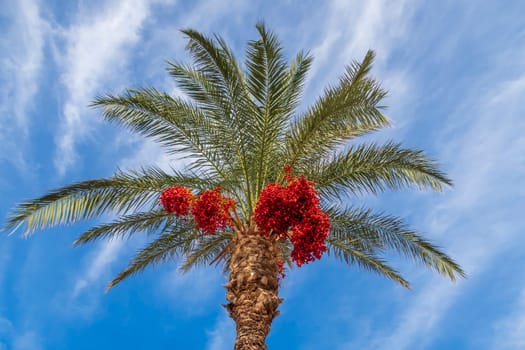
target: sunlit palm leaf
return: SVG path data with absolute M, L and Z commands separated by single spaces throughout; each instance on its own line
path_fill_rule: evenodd
M 380 111 L 380 101 L 387 95 L 377 82 L 367 76 L 371 68 L 374 56 L 373 52 L 369 51 L 361 63 L 355 63 L 347 68 L 347 72 L 341 79 L 337 86 L 326 89 L 323 96 L 301 117 L 293 121 L 287 133 L 286 146 L 287 155 L 285 159 L 291 165 L 301 170 L 309 165 L 305 163 L 312 158 L 318 159 L 326 155 L 336 147 L 353 138 L 384 127 L 389 125 L 387 118 Z
M 396 282 L 407 288 L 410 288 L 410 284 L 394 269 L 387 264 L 384 260 L 372 253 L 362 251 L 354 247 L 349 243 L 342 240 L 337 240 L 330 237 L 327 241 L 328 252 L 336 257 L 336 258 L 341 260 L 348 264 L 355 264 L 366 270 L 372 271 L 391 279 Z
M 215 235 L 202 235 L 195 240 L 194 245 L 195 243 L 194 249 L 185 256 L 185 260 L 178 268 L 185 273 L 194 267 L 201 265 L 207 265 L 215 259 L 219 259 L 215 262 L 223 262 L 228 259 L 229 252 L 225 251 L 224 250 L 231 241 L 232 237 L 232 233 L 225 232 L 223 233 L 219 233 Z M 220 257 L 219 254 L 223 254 Z
M 244 190 L 247 200 L 240 203 L 246 214 L 250 213 L 254 202 L 251 185 L 254 174 L 249 165 L 252 149 L 253 139 L 257 136 L 253 129 L 251 120 L 257 108 L 253 103 L 248 93 L 243 73 L 233 54 L 221 37 L 216 35 L 214 40 L 207 37 L 196 31 L 188 29 L 182 31 L 189 39 L 187 47 L 194 60 L 195 65 L 207 82 L 204 86 L 211 85 L 216 106 L 223 110 L 222 114 L 216 114 L 224 127 L 223 140 L 232 144 L 231 150 L 239 160 L 241 175 L 244 179 Z M 172 75 L 177 79 L 176 71 L 172 71 Z M 237 172 L 231 174 L 232 177 L 238 177 Z M 233 136 L 227 134 L 233 132 Z
M 405 256 L 424 265 L 454 281 L 458 277 L 466 277 L 460 266 L 437 247 L 421 237 L 418 233 L 410 229 L 401 219 L 388 215 L 372 213 L 369 209 L 360 209 L 356 208 L 338 209 L 333 208 L 328 210 L 331 220 L 332 228 L 330 234 L 330 243 L 357 248 L 368 254 L 388 250 Z
M 426 188 L 434 190 L 443 190 L 445 186 L 449 186 L 453 183 L 439 170 L 436 162 L 426 157 L 421 151 L 402 148 L 399 144 L 389 143 L 381 146 L 373 144 L 356 146 L 324 159 L 316 164 L 312 164 L 305 170 L 305 174 L 317 184 L 317 189 L 324 195 L 328 197 L 339 196 L 345 193 L 349 194 L 376 193 L 389 189 L 398 189 L 404 187 L 414 186 L 421 189 Z
M 127 268 L 117 275 L 108 286 L 107 289 L 110 289 L 128 277 L 142 271 L 149 266 L 164 262 L 177 256 L 183 256 L 192 251 L 194 243 L 200 233 L 194 230 L 191 224 L 182 225 L 184 223 L 180 223 L 172 227 L 136 254 L 129 264 Z
M 118 172 L 115 176 L 105 179 L 83 181 L 54 190 L 44 196 L 21 203 L 13 209 L 5 227 L 7 230 L 21 224 L 26 223 L 26 234 L 30 234 L 36 230 L 61 224 L 68 224 L 100 215 L 107 212 L 125 213 L 145 207 L 152 208 L 158 203 L 158 196 L 162 190 L 176 183 L 192 187 L 208 187 L 214 183 L 210 180 L 183 175 L 175 172 L 171 175 L 157 168 L 149 168 L 139 171 L 127 172 Z
M 96 226 L 87 231 L 78 237 L 74 242 L 75 245 L 88 243 L 100 239 L 107 238 L 111 239 L 128 237 L 136 233 L 143 232 L 150 234 L 160 231 L 173 223 L 175 217 L 162 209 L 145 212 L 141 212 L 123 216 L 113 222 Z
M 282 53 L 282 48 L 275 35 L 267 30 L 263 24 L 258 24 L 257 29 L 260 35 L 260 40 L 248 42 L 246 67 L 247 65 L 247 84 L 249 92 L 256 102 L 258 109 L 253 113 L 255 142 L 253 146 L 256 159 L 252 170 L 256 175 L 255 194 L 256 198 L 264 186 L 271 163 L 270 159 L 276 159 L 280 138 L 284 131 L 289 114 L 287 103 L 289 79 L 290 75 Z

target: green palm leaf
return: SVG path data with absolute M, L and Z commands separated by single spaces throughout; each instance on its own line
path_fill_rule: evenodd
M 296 168 L 302 170 L 308 167 L 308 160 L 321 158 L 340 145 L 353 138 L 379 129 L 389 125 L 388 121 L 380 111 L 382 107 L 378 104 L 387 94 L 375 80 L 368 77 L 375 54 L 370 50 L 361 63 L 355 63 L 347 68 L 347 72 L 340 80 L 339 84 L 335 87 L 330 87 L 326 89 L 324 94 L 306 113 L 292 123 L 287 133 L 285 146 L 286 154 L 285 161 Z
M 458 276 L 465 277 L 465 273 L 460 266 L 437 247 L 421 237 L 417 232 L 410 230 L 403 220 L 389 215 L 375 214 L 367 209 L 350 208 L 344 209 L 330 208 L 328 212 L 330 216 L 332 225 L 329 242 L 333 245 L 353 247 L 367 254 L 374 254 L 378 252 L 389 250 L 403 255 L 422 264 L 454 281 Z
M 317 183 L 317 189 L 328 198 L 344 194 L 377 193 L 383 191 L 387 188 L 394 189 L 410 186 L 415 186 L 421 189 L 426 188 L 442 191 L 446 185 L 451 186 L 452 182 L 446 175 L 439 170 L 436 162 L 428 158 L 419 150 L 404 149 L 399 144 L 389 143 L 381 146 L 371 144 L 352 147 L 311 165 L 305 171 L 305 175 Z
M 404 287 L 410 288 L 410 284 L 394 269 L 387 264 L 384 260 L 372 253 L 363 251 L 358 249 L 348 242 L 331 238 L 327 238 L 328 253 L 333 255 L 338 259 L 343 261 L 348 264 L 357 264 L 360 268 L 380 274 L 398 283 Z
M 129 264 L 127 268 L 118 274 L 110 283 L 107 287 L 107 291 L 128 277 L 146 269 L 148 266 L 164 262 L 179 255 L 184 255 L 191 252 L 194 242 L 200 233 L 194 230 L 192 224 L 180 222 L 173 226 L 144 248 L 138 252 Z
M 250 170 L 249 163 L 253 140 L 256 135 L 250 122 L 253 114 L 257 109 L 250 98 L 247 89 L 243 73 L 233 54 L 221 37 L 215 35 L 215 41 L 193 30 L 188 29 L 182 31 L 189 39 L 187 47 L 194 60 L 195 66 L 200 74 L 194 75 L 197 79 L 191 78 L 173 64 L 170 72 L 184 91 L 190 92 L 190 96 L 195 93 L 202 96 L 202 92 L 210 92 L 208 98 L 200 98 L 196 101 L 204 101 L 209 98 L 214 103 L 205 103 L 204 109 L 215 110 L 215 118 L 222 127 L 222 136 L 217 143 L 227 142 L 230 149 L 235 154 L 238 161 L 237 167 L 232 167 L 235 171 L 230 174 L 232 178 L 242 176 L 244 180 L 243 192 L 245 193 L 246 201 L 242 201 L 244 215 L 251 213 L 253 200 L 252 187 L 254 175 Z
M 171 97 L 154 89 L 141 89 L 137 90 L 130 90 L 125 94 L 121 96 L 108 95 L 104 97 L 98 97 L 91 105 L 103 107 L 103 113 L 107 120 L 120 123 L 132 130 L 153 138 L 167 147 L 168 152 L 176 154 L 187 153 L 196 160 L 193 164 L 195 168 L 212 169 L 220 173 L 225 166 L 224 159 L 218 152 L 217 148 L 208 138 L 212 128 L 210 121 L 202 111 L 184 100 Z
M 178 267 L 181 271 L 186 272 L 199 265 L 206 265 L 212 263 L 215 258 L 219 259 L 217 262 L 228 260 L 229 253 L 227 250 L 232 238 L 232 232 L 224 232 L 214 235 L 202 235 L 196 239 L 194 243 L 195 245 L 191 252 L 186 255 L 183 263 Z
M 41 197 L 21 203 L 12 210 L 5 227 L 6 230 L 16 228 L 25 223 L 26 227 L 25 235 L 30 234 L 36 230 L 63 224 L 69 224 L 101 215 L 106 212 L 125 213 L 146 207 L 151 208 L 158 203 L 158 197 L 162 190 L 176 183 L 196 188 L 213 186 L 214 182 L 208 179 L 183 175 L 174 171 L 173 176 L 157 168 L 148 168 L 140 171 L 124 172 L 118 172 L 115 176 L 105 179 L 91 180 L 75 183 L 52 191 Z
M 168 214 L 165 210 L 154 210 L 152 211 L 135 213 L 130 215 L 125 215 L 110 223 L 99 225 L 92 228 L 81 235 L 74 241 L 75 245 L 83 244 L 91 242 L 95 240 L 106 238 L 112 239 L 128 237 L 136 233 L 145 232 L 152 234 L 160 230 L 161 232 L 167 227 L 173 224 L 174 219 L 173 215 Z

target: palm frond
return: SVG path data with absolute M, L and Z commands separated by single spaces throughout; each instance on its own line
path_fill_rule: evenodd
M 196 31 L 188 29 L 182 31 L 189 39 L 187 47 L 194 60 L 195 67 L 199 71 L 201 79 L 194 81 L 192 86 L 181 86 L 185 88 L 200 89 L 194 85 L 199 83 L 202 87 L 211 86 L 212 97 L 215 102 L 215 108 L 221 108 L 223 112 L 215 115 L 220 125 L 224 126 L 224 131 L 230 130 L 233 135 L 224 134 L 224 138 L 232 145 L 231 150 L 236 156 L 244 182 L 244 188 L 247 199 L 247 208 L 243 208 L 247 215 L 252 209 L 252 185 L 254 177 L 250 170 L 249 162 L 253 141 L 256 134 L 253 129 L 251 119 L 257 108 L 250 99 L 243 73 L 233 54 L 222 38 L 216 35 L 214 40 L 207 37 Z M 206 84 L 201 84 L 204 79 Z M 233 177 L 238 176 L 234 172 Z
M 135 213 L 130 215 L 125 215 L 112 222 L 96 226 L 83 233 L 74 241 L 74 245 L 85 244 L 100 239 L 107 238 L 111 239 L 127 237 L 139 232 L 145 232 L 151 234 L 157 231 L 163 231 L 161 229 L 173 224 L 174 217 L 162 209 L 152 211 Z
M 300 103 L 304 89 L 304 85 L 306 81 L 307 74 L 313 61 L 313 56 L 307 53 L 300 51 L 291 63 L 289 68 L 287 80 L 287 88 L 285 100 L 285 107 L 287 111 L 289 119 Z
M 379 129 L 389 125 L 388 119 L 380 112 L 380 102 L 387 94 L 376 81 L 368 77 L 375 53 L 369 51 L 361 63 L 350 65 L 337 86 L 327 88 L 321 98 L 302 116 L 292 121 L 286 139 L 285 147 L 287 151 L 286 162 L 291 165 L 301 170 L 308 166 L 302 162 L 312 158 L 320 159 L 338 146 L 353 138 Z
M 187 176 L 177 172 L 171 175 L 157 168 L 144 168 L 139 171 L 119 172 L 111 178 L 83 181 L 56 189 L 41 197 L 20 203 L 10 214 L 4 229 L 8 230 L 26 224 L 26 235 L 31 233 L 38 229 L 55 226 L 61 224 L 70 224 L 84 219 L 88 219 L 108 212 L 125 213 L 145 207 L 153 208 L 158 202 L 159 193 L 164 189 L 174 184 L 178 184 L 196 188 L 206 188 L 214 183 L 210 179 Z
M 142 271 L 151 265 L 161 263 L 180 255 L 183 256 L 192 250 L 192 245 L 200 233 L 194 229 L 190 223 L 179 222 L 175 225 L 167 232 L 163 234 L 137 253 L 131 261 L 126 269 L 121 272 L 111 281 L 107 287 L 107 291 L 128 277 Z
M 350 194 L 371 193 L 377 193 L 388 189 L 397 189 L 414 185 L 420 189 L 427 188 L 434 190 L 443 190 L 445 186 L 452 186 L 452 181 L 445 174 L 438 169 L 438 164 L 424 155 L 422 151 L 403 148 L 399 144 L 388 143 L 381 146 L 373 144 L 355 146 L 334 155 L 327 159 L 322 159 L 316 164 L 312 164 L 305 169 L 305 175 L 317 183 L 317 189 L 326 197 L 338 197 L 345 192 Z
M 198 107 L 209 120 L 213 133 L 207 132 L 214 138 L 212 144 L 216 144 L 223 149 L 228 149 L 230 152 L 222 152 L 226 158 L 231 154 L 231 150 L 236 150 L 237 162 L 241 163 L 245 150 L 242 146 L 252 143 L 253 135 L 245 129 L 250 127 L 246 120 L 243 119 L 245 112 L 238 116 L 233 113 L 233 108 L 239 109 L 239 101 L 232 101 L 228 93 L 223 91 L 218 87 L 201 71 L 192 67 L 173 62 L 169 62 L 169 72 L 175 80 L 178 87 L 191 98 L 193 99 Z M 237 100 L 242 98 L 236 97 Z
M 215 87 L 215 91 L 220 91 L 220 95 L 224 98 L 234 101 L 245 94 L 243 76 L 238 64 L 230 50 L 222 38 L 216 35 L 214 40 L 194 30 L 186 29 L 181 31 L 187 36 L 188 40 L 187 48 L 194 61 L 195 68 L 202 73 L 208 83 Z
M 206 265 L 210 263 L 222 253 L 224 249 L 226 249 L 232 238 L 232 234 L 227 232 L 214 235 L 202 235 L 195 240 L 193 248 L 185 257 L 184 262 L 179 267 L 179 271 L 186 272 L 195 267 L 201 265 Z M 226 255 L 223 255 L 221 260 L 227 260 L 228 254 L 226 251 Z
M 357 264 L 359 267 L 369 271 L 375 272 L 388 278 L 398 283 L 404 287 L 410 288 L 410 284 L 396 270 L 391 267 L 382 259 L 373 253 L 361 251 L 348 242 L 331 238 L 327 238 L 327 243 L 328 253 L 331 254 L 336 258 L 343 261 L 348 264 Z
M 357 248 L 366 253 L 372 253 L 380 251 L 389 250 L 400 254 L 422 264 L 454 281 L 459 277 L 465 277 L 465 273 L 457 263 L 437 247 L 421 237 L 418 233 L 412 230 L 399 218 L 382 214 L 374 214 L 370 210 L 354 208 L 338 209 L 330 208 L 328 212 L 331 218 L 332 228 L 330 234 L 330 240 L 332 244 L 336 242 Z M 354 242 L 358 242 L 357 247 Z
M 257 179 L 255 190 L 255 199 L 262 189 L 268 176 L 269 167 L 272 159 L 275 159 L 279 146 L 279 136 L 283 134 L 289 114 L 287 104 L 289 71 L 282 52 L 282 48 L 276 36 L 272 33 L 267 31 L 264 24 L 260 23 L 256 26 L 260 36 L 259 40 L 248 42 L 246 66 L 247 70 L 247 86 L 251 95 L 255 100 L 258 108 L 253 114 L 254 122 L 255 142 L 253 146 L 256 163 L 252 166 Z
M 246 80 L 248 89 L 258 108 L 253 113 L 254 134 L 256 138 L 252 147 L 255 157 L 252 170 L 257 180 L 255 188 L 255 200 L 267 181 L 275 180 L 276 175 L 281 171 L 284 151 L 282 147 L 289 120 L 292 116 L 299 102 L 307 72 L 312 61 L 312 57 L 301 52 L 289 66 L 285 60 L 282 47 L 276 35 L 266 29 L 264 23 L 259 23 L 256 27 L 259 33 L 259 39 L 248 43 L 246 58 L 247 76 Z
M 103 97 L 97 97 L 91 105 L 95 107 L 103 107 L 103 114 L 108 121 L 117 122 L 129 128 L 146 136 L 151 137 L 166 147 L 169 153 L 178 154 L 187 154 L 196 160 L 195 164 L 203 167 L 206 166 L 220 173 L 224 166 L 225 159 L 219 156 L 216 146 L 206 138 L 211 127 L 209 119 L 198 108 L 179 98 L 175 98 L 151 88 L 147 89 L 128 90 L 123 96 L 108 95 Z
M 177 86 L 184 94 L 192 99 L 200 109 L 206 111 L 208 115 L 217 116 L 224 113 L 228 105 L 227 96 L 207 77 L 206 73 L 192 66 L 173 61 L 168 61 L 168 72 L 174 79 Z
M 180 87 L 191 96 L 199 91 L 208 95 L 207 97 L 202 95 L 195 96 L 197 101 L 204 101 L 211 99 L 214 104 L 214 109 L 218 108 L 223 112 L 219 114 L 215 113 L 217 118 L 221 118 L 223 122 L 235 131 L 239 140 L 239 145 L 250 145 L 252 136 L 250 128 L 251 113 L 256 109 L 249 96 L 243 72 L 230 49 L 221 37 L 216 35 L 214 40 L 203 35 L 193 30 L 181 30 L 189 39 L 187 47 L 194 60 L 194 73 L 188 74 L 189 70 L 171 69 L 170 72 Z

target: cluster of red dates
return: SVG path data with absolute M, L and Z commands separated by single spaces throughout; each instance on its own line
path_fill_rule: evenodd
M 286 185 L 270 183 L 262 190 L 254 211 L 254 220 L 262 234 L 266 237 L 272 237 L 276 239 L 289 239 L 294 246 L 290 256 L 297 266 L 319 259 L 326 250 L 326 241 L 330 227 L 330 221 L 328 216 L 319 206 L 319 197 L 312 181 L 308 181 L 304 176 L 292 177 L 290 168 L 286 167 Z M 196 227 L 206 234 L 213 234 L 220 230 L 227 229 L 233 225 L 233 220 L 230 211 L 234 212 L 236 203 L 233 199 L 222 194 L 220 188 L 202 191 L 197 197 L 189 188 L 182 186 L 174 186 L 165 190 L 160 196 L 160 200 L 165 210 L 178 216 L 192 216 L 196 223 Z M 280 260 L 279 269 L 281 276 L 283 275 L 283 264 Z

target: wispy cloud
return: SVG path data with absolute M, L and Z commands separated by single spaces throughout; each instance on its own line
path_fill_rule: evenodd
M 33 331 L 26 331 L 20 332 L 16 329 L 11 321 L 7 319 L 0 316 L 0 350 L 5 350 L 9 349 L 16 350 L 38 350 L 43 349 L 41 337 L 37 333 Z
M 311 50 L 315 58 L 311 76 L 323 75 L 323 86 L 329 81 L 337 77 L 341 72 L 342 68 L 352 60 L 362 57 L 368 49 L 373 49 L 378 53 L 377 58 L 379 66 L 390 58 L 390 54 L 396 40 L 404 35 L 407 24 L 410 20 L 413 13 L 417 7 L 408 0 L 393 3 L 385 0 L 375 0 L 364 2 L 355 2 L 351 4 L 345 0 L 332 2 L 323 24 L 314 27 L 317 35 L 318 46 Z
M 96 249 L 97 251 L 93 257 L 89 259 L 90 262 L 84 271 L 80 273 L 80 277 L 75 281 L 72 296 L 74 298 L 78 297 L 88 286 L 98 285 L 102 276 L 107 276 L 109 271 L 108 270 L 109 265 L 118 258 L 118 254 L 124 241 L 118 240 L 111 240 L 100 243 Z
M 123 147 L 127 148 L 129 147 L 133 148 L 134 152 L 120 160 L 118 164 L 120 169 L 137 169 L 154 165 L 168 172 L 170 168 L 177 168 L 180 170 L 188 163 L 188 159 L 183 159 L 174 161 L 161 146 L 148 139 L 145 140 L 142 136 L 132 135 L 125 133 L 124 132 L 117 142 L 119 148 Z
M 39 335 L 36 332 L 30 331 L 14 337 L 12 349 L 15 350 L 37 350 L 44 349 Z
M 492 345 L 491 349 L 496 350 L 506 350 L 525 349 L 525 288 L 523 288 L 517 301 L 513 305 L 513 311 L 507 316 L 500 320 L 496 321 L 494 326 L 495 336 L 492 341 Z
M 411 100 L 413 86 L 410 75 L 401 69 L 397 71 L 387 65 L 392 59 L 393 50 L 396 42 L 402 42 L 407 35 L 410 22 L 419 5 L 411 0 L 406 0 L 393 2 L 384 0 L 373 0 L 364 2 L 340 0 L 331 2 L 326 13 L 318 19 L 318 25 L 305 27 L 306 37 L 312 40 L 307 45 L 314 43 L 315 47 L 307 47 L 315 58 L 310 74 L 310 83 L 305 96 L 305 101 L 313 101 L 328 84 L 335 84 L 344 71 L 344 67 L 354 61 L 361 61 L 368 49 L 373 49 L 376 53 L 375 65 L 372 74 L 380 80 L 383 86 L 390 92 L 386 104 L 390 105 L 389 101 L 395 101 L 388 113 L 398 127 L 394 132 L 400 134 L 399 126 L 406 122 L 399 113 Z M 386 130 L 377 137 L 388 137 L 390 131 Z
M 9 108 L 8 112 L 2 109 L 2 113 L 9 113 L 12 121 L 19 126 L 25 127 L 27 120 L 26 111 L 30 106 L 33 95 L 38 91 L 39 73 L 41 69 L 43 57 L 43 50 L 47 28 L 47 24 L 40 16 L 40 11 L 37 2 L 32 0 L 24 0 L 11 3 L 5 8 L 12 21 L 4 38 L 0 41 L 3 54 L 2 60 L 3 72 L 1 78 L 5 84 L 2 90 L 2 108 Z M 1 127 L 7 127 L 6 123 L 2 123 Z
M 207 333 L 208 341 L 206 349 L 209 350 L 228 350 L 233 348 L 235 337 L 235 329 L 233 320 L 229 318 L 226 314 L 222 314 L 218 319 L 215 326 L 213 330 Z
M 97 7 L 80 7 L 75 15 L 76 21 L 62 32 L 62 36 L 65 40 L 62 57 L 57 58 L 59 67 L 64 67 L 61 73 L 61 80 L 65 89 L 66 98 L 62 106 L 63 116 L 55 140 L 57 148 L 54 163 L 60 175 L 64 175 L 68 169 L 76 162 L 78 142 L 84 139 L 99 126 L 93 114 L 87 110 L 87 106 L 102 85 L 118 86 L 123 83 L 130 51 L 140 40 L 141 30 L 150 13 L 151 2 L 139 0 L 132 1 L 113 1 L 105 4 L 103 8 Z M 111 265 L 118 257 L 123 245 L 121 241 L 110 241 L 97 245 L 88 255 L 89 261 L 72 282 L 71 287 L 55 295 L 55 302 L 62 305 L 58 308 L 67 316 L 90 318 L 98 309 L 100 299 L 103 295 L 104 285 L 108 280 Z
M 76 270 L 71 272 L 71 278 L 64 281 L 64 286 L 56 291 L 49 302 L 49 309 L 56 314 L 57 318 L 69 320 L 92 320 L 95 315 L 97 315 L 101 308 L 101 300 L 105 294 L 104 292 L 106 284 L 111 280 L 113 272 L 112 265 L 120 256 L 124 242 L 120 240 L 111 240 L 98 243 L 85 255 L 82 263 L 77 264 Z
M 227 282 L 220 272 L 220 268 L 206 267 L 196 268 L 190 272 L 183 274 L 176 270 L 176 264 L 172 262 L 169 266 L 173 266 L 173 270 L 163 276 L 160 282 L 162 288 L 159 289 L 160 297 L 168 299 L 168 303 L 181 312 L 181 310 L 190 315 L 197 315 L 209 311 L 209 309 L 217 306 L 217 297 L 222 298 L 225 292 L 221 285 Z M 169 302 L 172 298 L 175 302 Z
M 3 121 L 0 125 L 0 160 L 4 159 L 10 161 L 19 169 L 24 169 L 26 160 L 24 154 L 28 126 L 27 113 L 32 107 L 32 101 L 34 96 L 38 91 L 46 37 L 48 33 L 48 26 L 46 21 L 41 18 L 38 2 L 30 0 L 5 3 L 3 7 L 10 21 L 6 31 L 0 40 L 0 50 L 2 54 L 0 62 L 2 68 L 0 75 L 0 82 L 2 86 L 0 94 L 0 113 Z
M 456 182 L 455 190 L 438 204 L 430 213 L 426 222 L 428 230 L 448 242 L 447 248 L 459 261 L 469 274 L 469 279 L 454 286 L 432 278 L 425 282 L 408 308 L 399 317 L 394 328 L 386 335 L 377 337 L 372 349 L 411 349 L 416 344 L 421 345 L 432 340 L 434 331 L 458 297 L 470 291 L 469 287 L 484 273 L 494 259 L 505 252 L 516 239 L 525 224 L 519 217 L 520 208 L 515 204 L 517 199 L 525 197 L 518 184 L 523 184 L 525 157 L 525 140 L 520 130 L 525 130 L 525 122 L 521 116 L 525 111 L 521 103 L 525 97 L 525 74 L 518 78 L 506 81 L 491 81 L 493 88 L 480 97 L 474 91 L 456 113 L 470 116 L 465 132 L 464 119 L 460 125 L 456 114 L 450 117 L 451 127 L 443 136 L 441 160 L 454 165 L 450 173 Z M 488 81 L 480 80 L 480 85 L 485 85 Z M 508 140 L 512 140 L 512 147 L 509 147 Z
M 118 85 L 120 81 L 119 76 L 124 74 L 124 70 L 130 50 L 140 39 L 140 32 L 144 21 L 148 18 L 150 10 L 150 2 L 141 0 L 132 1 L 114 1 L 101 10 L 90 12 L 82 8 L 77 15 L 78 21 L 65 31 L 66 46 L 64 59 L 58 63 L 65 68 L 62 76 L 62 80 L 67 92 L 67 99 L 63 106 L 63 118 L 61 122 L 60 131 L 56 139 L 57 149 L 55 164 L 59 173 L 63 175 L 66 171 L 77 159 L 75 148 L 77 141 L 86 137 L 95 124 L 92 114 L 88 112 L 86 107 L 93 98 L 100 86 L 105 82 L 109 82 L 113 85 Z

